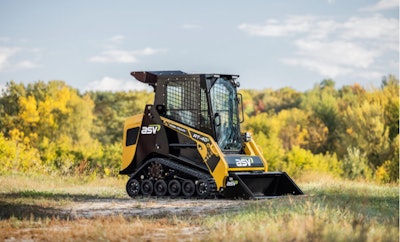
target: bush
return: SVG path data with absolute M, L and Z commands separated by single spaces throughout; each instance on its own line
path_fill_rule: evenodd
M 298 177 L 304 172 L 315 171 L 327 174 L 334 176 L 340 176 L 343 172 L 341 164 L 338 160 L 335 154 L 332 155 L 328 154 L 323 155 L 321 154 L 314 155 L 311 151 L 303 149 L 297 146 L 291 150 L 287 153 L 286 160 L 286 165 L 284 169 L 287 173 L 294 177 Z
M 99 172 L 105 176 L 117 176 L 120 169 L 121 163 L 122 152 L 122 148 L 120 143 L 114 143 L 116 144 L 112 144 L 103 146 L 103 153 L 99 160 Z
M 361 153 L 360 149 L 359 149 L 355 147 L 349 147 L 347 150 L 347 154 L 344 158 L 343 163 L 344 176 L 349 179 L 353 180 L 358 179 L 364 179 L 368 180 L 371 179 L 372 175 L 372 170 L 369 165 L 368 161 L 367 156 L 365 153 Z
M 389 183 L 391 179 L 390 178 L 390 173 L 391 161 L 385 161 L 384 164 L 377 168 L 377 169 L 375 172 L 375 178 L 376 182 L 381 183 Z
M 39 151 L 34 148 L 30 147 L 26 142 L 23 142 L 24 138 L 18 139 L 16 138 L 6 139 L 2 133 L 0 133 L 0 174 L 9 173 L 13 171 L 27 172 L 36 171 L 41 171 L 42 169 L 40 160 Z

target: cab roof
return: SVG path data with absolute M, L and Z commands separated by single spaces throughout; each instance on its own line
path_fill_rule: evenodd
M 239 77 L 239 75 L 221 74 L 191 74 L 178 70 L 172 70 L 168 71 L 135 71 L 131 72 L 131 75 L 141 82 L 146 83 L 153 86 L 157 81 L 159 75 L 160 76 L 171 76 L 190 75 L 204 75 L 208 77 L 221 77 L 219 76 L 225 77 L 229 79 L 235 79 Z

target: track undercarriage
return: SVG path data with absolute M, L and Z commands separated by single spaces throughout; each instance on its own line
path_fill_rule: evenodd
M 214 180 L 210 175 L 179 164 L 172 160 L 164 158 L 152 158 L 145 163 L 140 169 L 131 176 L 126 185 L 126 190 L 129 196 L 134 198 L 138 196 L 172 197 L 173 198 L 179 197 L 192 198 L 209 198 L 216 195 L 216 186 Z

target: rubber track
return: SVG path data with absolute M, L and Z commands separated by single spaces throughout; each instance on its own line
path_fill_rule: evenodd
M 192 169 L 185 166 L 181 164 L 176 163 L 175 161 L 169 160 L 162 158 L 152 158 L 147 161 L 139 170 L 132 175 L 132 177 L 134 177 L 138 174 L 152 162 L 157 162 L 165 166 L 178 171 L 189 175 L 199 180 L 203 180 L 208 181 L 208 183 L 210 187 L 210 193 L 208 197 L 206 198 L 211 198 L 216 196 L 217 193 L 215 181 L 212 177 L 212 176 L 203 172 Z

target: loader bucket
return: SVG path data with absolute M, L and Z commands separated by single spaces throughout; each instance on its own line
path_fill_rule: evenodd
M 259 199 L 266 198 L 272 198 L 285 195 L 302 195 L 303 193 L 301 190 L 288 175 L 284 172 L 262 172 L 258 173 L 252 172 L 231 172 L 227 182 L 233 186 L 227 186 L 224 195 L 231 198 Z

